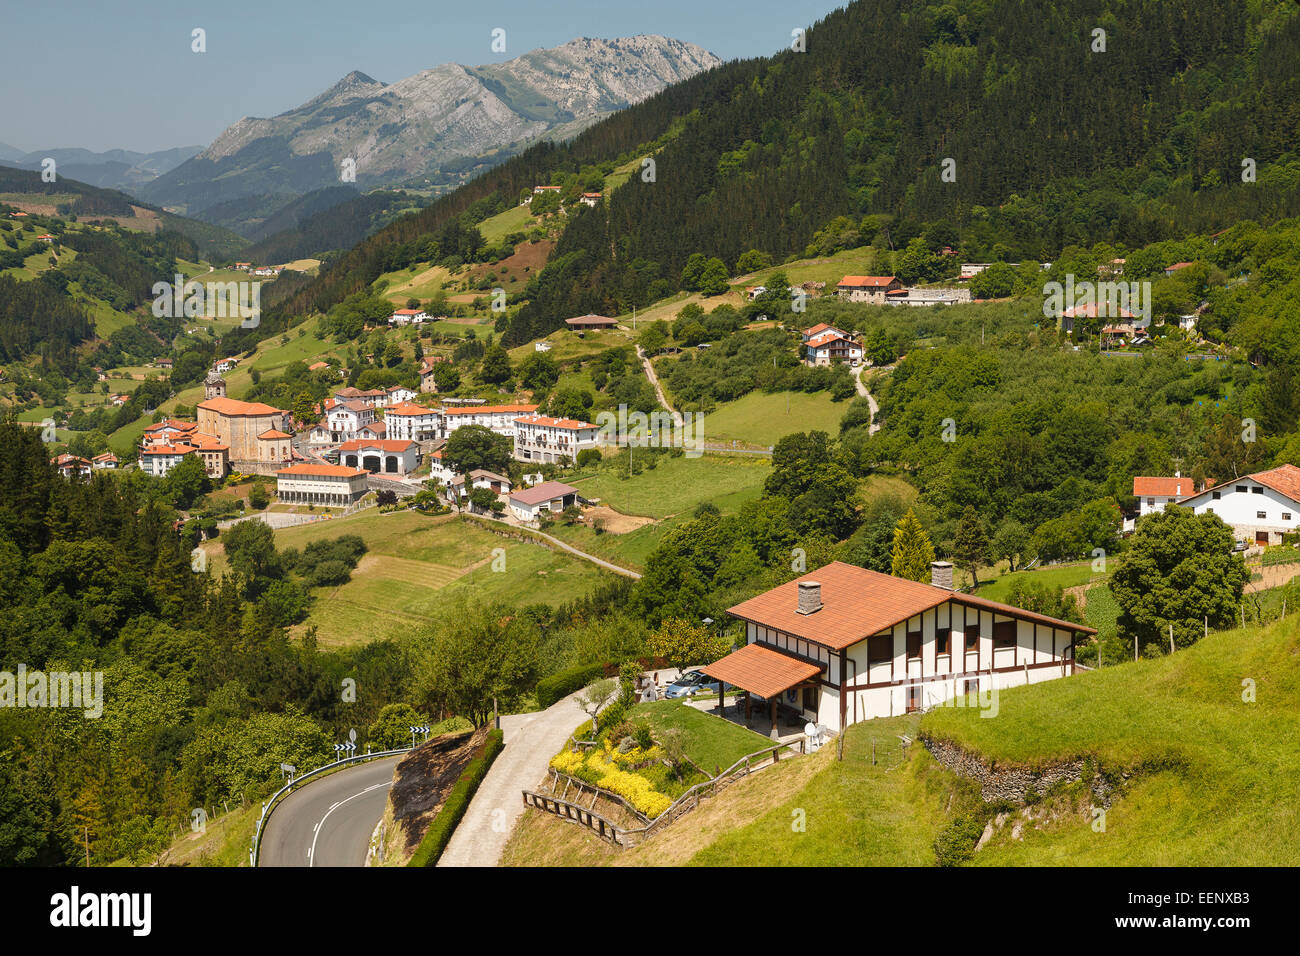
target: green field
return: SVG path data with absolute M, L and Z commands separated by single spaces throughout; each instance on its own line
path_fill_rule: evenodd
M 752 392 L 736 401 L 723 404 L 704 415 L 703 426 L 706 442 L 738 441 L 743 445 L 770 447 L 787 434 L 819 430 L 838 437 L 840 421 L 847 410 L 849 402 L 832 402 L 828 393 L 779 392 L 771 393 Z
M 1096 582 L 1105 582 L 1107 574 L 1093 572 L 1089 561 L 1075 564 L 1057 565 L 1006 574 L 981 584 L 977 591 L 979 596 L 998 601 L 1006 601 L 1013 584 L 1018 581 L 1023 581 L 1053 587 L 1069 588 Z
M 511 233 L 520 232 L 526 233 L 539 223 L 531 213 L 531 206 L 519 205 L 479 223 L 477 228 L 489 245 L 498 243 Z
M 727 769 L 741 758 L 772 746 L 772 740 L 737 724 L 691 706 L 679 700 L 660 700 L 638 703 L 628 714 L 630 720 L 644 719 L 649 723 L 657 740 L 668 729 L 681 729 L 686 737 L 685 755 L 701 769 L 710 774 Z
M 722 510 L 734 510 L 748 496 L 757 497 L 771 468 L 764 459 L 756 461 L 708 455 L 697 458 L 658 456 L 654 469 L 645 469 L 638 475 L 625 478 L 628 455 L 620 455 L 617 459 L 607 460 L 592 475 L 571 480 L 585 498 L 599 498 L 600 502 L 624 514 L 645 516 L 660 519 L 692 510 L 702 502 L 713 502 Z
M 337 588 L 319 589 L 308 620 L 294 629 L 299 636 L 309 626 L 316 625 L 321 646 L 338 646 L 396 637 L 426 626 L 461 596 L 518 607 L 538 602 L 556 606 L 588 594 L 610 574 L 587 562 L 537 545 L 499 536 L 454 516 L 432 518 L 407 510 L 382 515 L 372 508 L 354 517 L 316 522 L 275 532 L 277 548 L 301 548 L 313 540 L 334 538 L 344 534 L 359 534 L 370 548 L 347 583 Z M 504 549 L 504 570 L 493 570 L 496 549 Z M 221 562 L 214 560 L 211 567 L 219 573 Z

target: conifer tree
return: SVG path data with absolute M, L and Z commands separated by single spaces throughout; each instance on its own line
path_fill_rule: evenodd
M 913 509 L 909 509 L 895 528 L 891 568 L 891 575 L 917 581 L 924 581 L 930 573 L 930 563 L 934 560 L 935 554 L 930 538 L 915 515 Z

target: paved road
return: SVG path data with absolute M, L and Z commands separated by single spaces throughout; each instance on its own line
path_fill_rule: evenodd
M 307 784 L 287 797 L 275 808 L 266 824 L 259 857 L 259 866 L 364 866 L 372 832 L 383 815 L 395 767 L 403 755 L 374 761 L 334 773 Z
M 489 867 L 497 864 L 509 836 L 523 811 L 522 790 L 535 788 L 544 778 L 550 758 L 560 750 L 573 732 L 587 718 L 573 697 L 569 697 L 538 713 L 503 716 L 501 720 L 506 745 L 489 770 L 438 863 L 440 867 Z

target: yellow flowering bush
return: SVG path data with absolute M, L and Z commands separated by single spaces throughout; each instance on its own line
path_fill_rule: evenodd
M 653 819 L 665 811 L 672 803 L 671 798 L 654 789 L 652 782 L 644 776 L 625 769 L 655 758 L 661 749 L 656 746 L 646 750 L 634 748 L 626 753 L 619 753 L 607 743 L 602 749 L 594 748 L 586 752 L 564 750 L 551 759 L 550 766 L 561 773 L 592 782 L 601 788 L 621 796 L 646 817 Z

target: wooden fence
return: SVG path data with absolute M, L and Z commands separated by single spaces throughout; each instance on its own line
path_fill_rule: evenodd
M 738 780 L 779 761 L 781 752 L 788 749 L 796 753 L 804 753 L 804 740 L 797 743 L 778 744 L 742 757 L 725 771 L 688 789 L 661 814 L 641 827 L 622 827 L 592 810 L 596 797 L 602 795 L 613 798 L 629 809 L 640 819 L 647 819 L 620 797 L 587 784 L 581 785 L 598 792 L 593 796 L 591 806 L 585 807 L 561 798 L 528 790 L 523 791 L 524 805 L 542 810 L 589 829 L 605 840 L 617 846 L 628 847 L 640 844 L 700 805 L 701 799 L 715 795 Z

